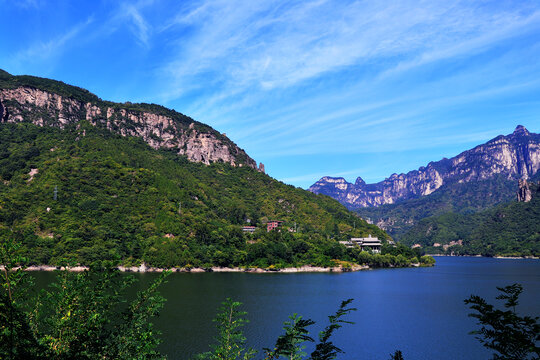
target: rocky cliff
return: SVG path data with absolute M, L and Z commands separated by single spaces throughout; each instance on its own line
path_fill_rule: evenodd
M 40 126 L 50 126 L 63 128 L 85 119 L 95 126 L 104 127 L 123 136 L 139 136 L 153 148 L 162 148 L 174 150 L 179 154 L 187 157 L 190 161 L 208 164 L 212 162 L 224 162 L 236 166 L 246 166 L 257 169 L 257 163 L 228 138 L 206 125 L 198 122 L 184 115 L 154 104 L 122 104 L 104 101 L 83 89 L 67 85 L 57 81 L 28 76 L 13 76 L 0 70 L 0 122 L 30 122 Z
M 525 179 L 520 179 L 518 183 L 517 202 L 529 202 L 535 197 L 540 196 L 540 181 L 537 185 L 533 182 L 529 182 Z
M 432 193 L 444 185 L 455 183 L 465 183 L 488 179 L 501 174 L 509 179 L 526 179 L 536 174 L 540 168 L 540 135 L 528 132 L 523 126 L 517 126 L 512 134 L 505 136 L 499 136 L 485 143 L 452 158 L 430 163 L 426 166 L 404 174 L 394 174 L 383 181 L 373 184 L 367 184 L 359 177 L 353 185 L 342 178 L 324 177 L 309 188 L 310 191 L 331 196 L 350 208 L 358 208 L 392 204 L 398 201 L 416 198 Z

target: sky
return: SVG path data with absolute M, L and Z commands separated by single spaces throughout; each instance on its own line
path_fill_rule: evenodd
M 369 183 L 380 181 L 394 173 L 406 172 L 445 157 L 451 157 L 501 134 L 510 134 L 519 123 L 532 132 L 540 132 L 540 2 L 523 0 L 513 1 L 405 0 L 383 1 L 316 0 L 312 1 L 160 0 L 123 1 L 103 0 L 84 1 L 0 0 L 0 68 L 16 75 L 26 74 L 56 79 L 85 88 L 106 100 L 157 103 L 181 112 L 224 133 L 256 160 L 264 164 L 269 175 L 287 183 L 306 188 L 323 176 L 341 176 L 352 182 L 359 176 Z

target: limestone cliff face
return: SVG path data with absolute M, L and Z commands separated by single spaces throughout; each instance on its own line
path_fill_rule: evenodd
M 331 196 L 350 208 L 377 206 L 385 204 L 392 204 L 400 200 L 404 200 L 431 194 L 445 184 L 457 182 L 461 183 L 488 179 L 498 174 L 502 174 L 511 179 L 526 179 L 537 173 L 540 168 L 540 135 L 530 133 L 522 126 L 518 126 L 513 133 L 507 136 L 499 136 L 484 144 L 462 153 L 453 158 L 430 163 L 425 167 L 403 174 L 394 174 L 380 183 L 367 184 L 359 177 L 353 185 L 342 178 L 323 177 L 308 189 L 311 191 Z
M 520 179 L 518 183 L 517 200 L 519 202 L 530 202 L 534 198 L 540 197 L 540 182 L 536 183 L 532 181 L 528 181 L 525 179 Z
M 78 122 L 83 119 L 88 121 L 94 125 L 104 127 L 123 136 L 135 136 L 140 137 L 152 147 L 156 149 L 162 148 L 172 149 L 181 155 L 185 155 L 190 161 L 208 164 L 212 162 L 225 162 L 235 166 L 246 166 L 257 169 L 256 162 L 224 135 L 205 125 L 197 122 L 183 115 L 156 105 L 138 104 L 118 104 L 99 100 L 87 102 L 75 97 L 65 96 L 35 87 L 22 85 L 0 88 L 0 122 L 30 122 L 40 126 L 50 126 L 62 128 Z
M 520 202 L 530 202 L 532 199 L 532 194 L 528 181 L 524 179 L 520 179 L 518 183 L 517 201 Z

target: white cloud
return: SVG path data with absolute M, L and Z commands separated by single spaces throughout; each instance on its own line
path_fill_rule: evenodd
M 129 19 L 131 23 L 131 30 L 141 44 L 145 46 L 149 46 L 149 38 L 151 30 L 150 26 L 145 19 L 141 14 L 137 6 L 133 4 L 125 4 L 121 8 L 120 13 L 120 17 L 123 17 Z
M 63 33 L 47 41 L 34 43 L 29 47 L 17 53 L 14 57 L 17 62 L 35 62 L 47 59 L 53 56 L 60 54 L 68 44 L 72 43 L 77 37 L 83 31 L 93 22 L 93 18 L 90 17 L 84 21 L 77 24 Z
M 240 92 L 256 88 L 260 91 L 293 86 L 325 74 L 355 66 L 368 66 L 381 72 L 403 70 L 430 62 L 449 58 L 480 49 L 524 31 L 538 23 L 538 13 L 524 7 L 518 8 L 484 7 L 475 2 L 458 2 L 440 1 L 420 2 L 404 0 L 390 2 L 342 1 L 338 3 L 329 1 L 299 1 L 286 3 L 273 1 L 236 1 L 208 0 L 198 6 L 181 12 L 164 28 L 168 31 L 178 31 L 183 35 L 176 45 L 176 56 L 164 67 L 178 85 L 166 90 L 174 97 L 192 90 L 198 76 L 213 77 L 221 98 L 235 96 Z M 184 28 L 190 28 L 189 37 L 182 34 Z M 374 64 L 382 59 L 381 65 Z

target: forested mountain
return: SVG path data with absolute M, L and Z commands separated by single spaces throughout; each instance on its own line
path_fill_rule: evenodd
M 25 245 L 31 259 L 38 264 L 56 263 L 60 258 L 67 257 L 84 264 L 98 259 L 119 258 L 128 263 L 146 262 L 153 265 L 170 266 L 236 265 L 251 264 L 255 265 L 321 263 L 340 256 L 341 247 L 336 240 L 356 235 L 388 237 L 382 230 L 366 223 L 333 199 L 287 185 L 249 167 L 236 167 L 223 163 L 204 164 L 192 162 L 170 150 L 153 150 L 139 138 L 119 136 L 83 121 L 62 129 L 24 124 L 4 124 L 0 126 L 0 225 L 6 234 L 11 228 Z M 281 232 L 266 232 L 265 223 L 269 220 L 284 220 Z M 254 234 L 242 233 L 241 225 L 253 225 L 259 228 Z
M 485 143 L 451 158 L 429 163 L 426 167 L 403 174 L 394 174 L 380 183 L 367 184 L 359 177 L 354 184 L 346 182 L 343 178 L 324 177 L 310 187 L 309 191 L 328 195 L 338 200 L 351 209 L 391 204 L 432 194 L 453 184 L 472 183 L 487 180 L 505 178 L 509 180 L 517 180 L 523 178 L 529 178 L 536 174 L 540 168 L 540 134 L 529 133 L 523 126 L 517 126 L 512 134 L 505 136 L 501 135 Z M 490 191 L 494 186 L 485 187 Z
M 437 243 L 442 246 L 461 240 L 468 244 L 459 251 L 471 254 L 529 254 L 538 252 L 537 235 L 530 226 L 521 224 L 529 219 L 516 219 L 520 232 L 514 233 L 505 230 L 495 234 L 490 230 L 481 230 L 489 217 L 500 210 L 519 209 L 530 206 L 514 204 L 518 179 L 536 179 L 540 174 L 540 135 L 528 132 L 523 126 L 517 126 L 512 134 L 498 137 L 452 158 L 430 163 L 426 166 L 406 174 L 394 175 L 378 184 L 366 184 L 359 178 L 354 186 L 340 178 L 323 178 L 309 189 L 314 192 L 330 195 L 386 231 L 395 239 L 410 245 L 417 243 L 427 247 Z M 509 240 L 503 245 L 502 234 Z M 518 229 L 511 225 L 506 229 Z
M 146 264 L 164 267 L 257 266 L 335 265 L 331 259 L 354 260 L 353 253 L 337 242 L 353 236 L 377 236 L 382 239 L 390 239 L 385 232 L 367 223 L 333 199 L 284 184 L 259 171 L 250 157 L 222 134 L 181 114 L 156 105 L 140 104 L 117 104 L 103 101 L 83 89 L 46 79 L 1 73 L 0 79 L 0 236 L 14 236 L 23 246 L 21 251 L 35 264 L 57 264 L 63 258 L 87 265 L 95 260 L 114 259 L 126 265 Z M 283 221 L 278 231 L 267 232 L 266 223 L 271 220 Z M 242 232 L 242 226 L 257 226 L 254 233 Z
M 440 215 L 425 218 L 401 237 L 401 241 L 408 245 L 418 244 L 429 253 L 446 253 L 475 255 L 480 254 L 491 256 L 497 255 L 510 256 L 540 256 L 540 183 L 522 181 L 518 192 L 519 196 L 518 201 L 514 200 L 477 213 L 469 214 L 450 212 Z
M 499 174 L 490 179 L 465 183 L 454 183 L 443 186 L 435 192 L 429 195 L 396 203 L 374 207 L 361 208 L 356 210 L 363 218 L 368 219 L 387 231 L 393 237 L 398 240 L 422 219 L 449 213 L 463 214 L 464 216 L 487 209 L 498 204 L 514 200 L 518 180 L 512 180 L 503 175 Z

